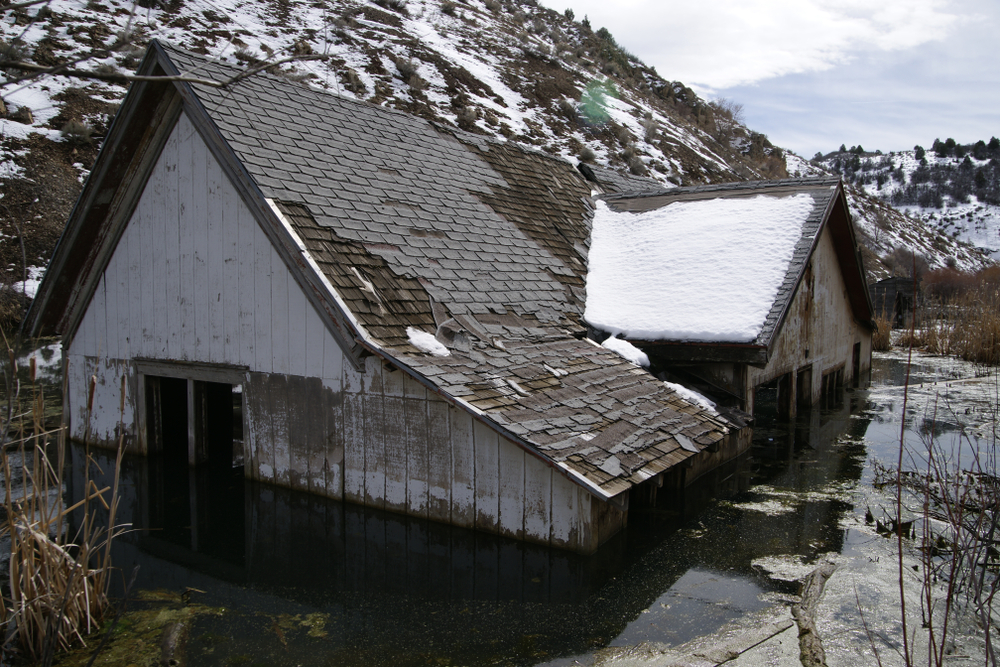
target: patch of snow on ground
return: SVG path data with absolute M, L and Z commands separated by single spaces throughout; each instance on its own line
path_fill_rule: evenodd
M 641 350 L 625 340 L 611 336 L 601 344 L 603 347 L 617 353 L 628 361 L 640 367 L 649 367 L 650 363 L 648 356 Z
M 450 356 L 450 351 L 431 334 L 417 329 L 413 327 L 407 327 L 407 333 L 409 341 L 413 346 L 426 353 L 436 356 Z
M 44 371 L 57 371 L 61 366 L 62 358 L 60 341 L 40 347 L 27 356 L 24 363 L 29 365 L 31 358 L 35 359 L 36 368 L 40 373 Z
M 35 297 L 39 286 L 46 271 L 45 267 L 36 267 L 32 266 L 27 268 L 27 279 L 20 279 L 12 284 L 13 289 L 19 292 L 23 292 L 27 296 L 31 298 Z
M 748 342 L 756 338 L 775 299 L 805 221 L 814 205 L 811 195 L 801 194 L 789 197 L 764 196 L 675 203 L 639 214 L 614 211 L 600 201 L 594 216 L 587 281 L 586 321 L 594 327 L 633 339 Z

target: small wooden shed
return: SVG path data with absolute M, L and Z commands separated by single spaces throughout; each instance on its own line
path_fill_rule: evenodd
M 239 70 L 153 42 L 138 73 L 181 77 L 133 83 L 70 219 L 25 324 L 30 335 L 62 334 L 66 381 L 64 416 L 72 437 L 148 455 L 181 446 L 190 465 L 243 463 L 247 477 L 330 497 L 581 552 L 591 552 L 626 525 L 631 488 L 662 483 L 666 472 L 746 446 L 745 430 L 587 338 L 582 315 L 592 208 L 590 186 L 571 164 L 525 148 L 465 133 L 399 112 L 321 92 L 267 73 L 221 88 L 184 81 L 183 73 L 225 82 Z
M 888 318 L 893 328 L 906 326 L 909 322 L 915 307 L 917 292 L 913 278 L 894 276 L 869 285 L 870 294 L 876 316 L 884 316 Z

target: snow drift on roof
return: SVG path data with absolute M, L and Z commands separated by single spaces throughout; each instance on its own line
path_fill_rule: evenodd
M 600 201 L 595 212 L 588 268 L 585 319 L 592 326 L 633 339 L 702 341 L 751 342 L 757 337 L 774 302 L 806 220 L 815 204 L 809 194 L 780 197 L 761 195 L 751 198 L 724 198 L 673 203 L 651 211 L 636 213 L 614 211 Z

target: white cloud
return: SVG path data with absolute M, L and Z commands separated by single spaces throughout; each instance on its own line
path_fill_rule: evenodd
M 622 45 L 656 67 L 662 75 L 708 91 L 753 83 L 789 74 L 822 71 L 850 62 L 860 54 L 905 50 L 947 38 L 964 20 L 970 19 L 942 0 L 708 0 L 680 3 L 665 3 L 660 0 L 628 0 L 612 3 L 601 0 L 564 0 L 575 10 L 578 19 L 588 15 L 594 28 L 607 27 Z

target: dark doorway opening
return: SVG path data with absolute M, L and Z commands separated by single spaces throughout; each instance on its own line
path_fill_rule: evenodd
M 143 526 L 149 539 L 232 564 L 242 566 L 245 556 L 242 385 L 158 376 L 145 376 L 147 440 L 149 447 L 150 496 L 149 525 Z
M 861 342 L 856 342 L 853 347 L 852 358 L 852 384 L 853 388 L 860 388 L 860 369 L 861 347 Z
M 811 408 L 813 404 L 812 397 L 812 366 L 808 365 L 798 369 L 796 376 L 796 402 L 798 410 L 807 410 Z
M 844 371 L 843 364 L 839 367 L 828 371 L 822 376 L 821 405 L 823 409 L 832 409 L 838 407 L 843 404 L 844 388 Z

